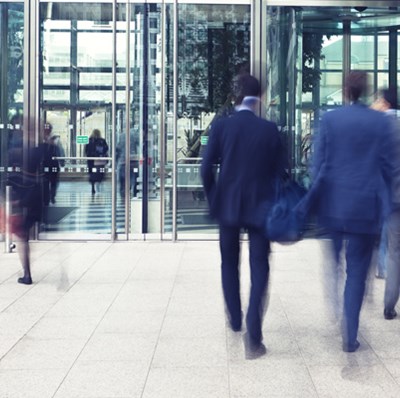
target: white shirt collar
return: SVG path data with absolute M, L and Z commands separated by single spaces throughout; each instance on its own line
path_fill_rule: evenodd
M 241 111 L 246 110 L 250 111 L 254 113 L 254 107 L 260 100 L 260 98 L 255 96 L 248 96 L 244 97 L 241 104 L 236 106 L 235 109 L 237 111 Z

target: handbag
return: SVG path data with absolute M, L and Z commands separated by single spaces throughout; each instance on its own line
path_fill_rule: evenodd
M 265 223 L 265 231 L 267 238 L 271 241 L 282 243 L 292 243 L 301 239 L 303 234 L 304 219 L 302 215 L 294 210 L 295 208 L 306 194 L 306 190 L 300 186 L 297 182 L 290 180 L 283 181 L 279 179 L 276 184 L 276 200 L 271 209 L 267 215 Z

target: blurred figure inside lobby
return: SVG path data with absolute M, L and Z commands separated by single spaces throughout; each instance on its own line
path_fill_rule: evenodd
M 139 163 L 139 134 L 136 130 L 136 132 L 132 129 L 130 132 L 130 137 L 129 141 L 130 151 L 129 178 L 129 183 L 130 191 L 135 198 L 137 194 L 137 182 Z M 125 130 L 119 134 L 118 142 L 116 148 L 116 152 L 117 170 L 119 191 L 121 198 L 125 198 L 126 180 L 125 176 L 126 174 L 126 135 Z
M 65 153 L 60 141 L 60 136 L 53 133 L 53 126 L 49 123 L 44 123 L 43 142 L 40 147 L 42 152 L 43 162 L 43 202 L 46 207 L 50 202 L 55 205 L 57 189 L 59 182 L 59 176 L 60 166 L 63 166 L 65 162 L 63 159 L 56 159 L 60 157 L 65 157 Z
M 89 143 L 85 145 L 85 155 L 90 158 L 101 158 L 108 157 L 108 152 L 109 148 L 106 140 L 102 138 L 101 133 L 99 129 L 94 129 L 91 134 L 89 139 Z M 96 193 L 96 187 L 98 193 L 100 190 L 101 184 L 105 176 L 105 167 L 108 162 L 108 159 L 88 159 L 87 163 L 89 172 L 89 181 L 92 188 L 91 192 L 94 194 Z

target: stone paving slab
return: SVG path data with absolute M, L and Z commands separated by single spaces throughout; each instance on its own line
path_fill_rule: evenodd
M 329 281 L 324 278 L 329 262 L 325 240 L 305 240 L 293 245 L 272 245 L 269 303 L 263 329 L 267 355 L 254 361 L 245 360 L 242 336 L 244 332 L 234 334 L 226 325 L 220 279 L 219 250 L 217 241 L 165 242 L 32 242 L 32 271 L 34 283 L 31 287 L 16 284 L 20 271 L 19 255 L 0 253 L 0 398 L 46 398 L 175 398 L 340 397 L 400 397 L 400 319 L 385 321 L 382 315 L 384 281 L 370 277 L 361 319 L 360 334 L 361 349 L 353 354 L 342 353 L 338 324 L 328 300 Z M 247 306 L 249 286 L 248 244 L 245 240 L 242 244 L 241 285 L 244 310 Z

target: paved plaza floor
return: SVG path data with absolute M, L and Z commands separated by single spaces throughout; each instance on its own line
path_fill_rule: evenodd
M 322 268 L 327 262 L 324 241 L 306 240 L 290 246 L 274 245 L 271 260 L 271 279 L 269 304 L 263 328 L 267 355 L 256 360 L 245 360 L 242 336 L 244 332 L 234 333 L 226 326 L 220 280 L 218 242 L 32 242 L 32 265 L 34 285 L 25 286 L 15 283 L 21 267 L 17 254 L 0 254 L 0 398 L 30 397 L 81 398 L 175 398 L 340 397 L 400 397 L 400 319 L 389 321 L 383 320 L 382 307 L 384 281 L 371 278 L 361 318 L 360 338 L 361 348 L 357 353 L 342 353 L 338 324 L 327 307 L 321 275 Z M 249 283 L 247 241 L 242 246 L 242 297 L 246 308 Z

